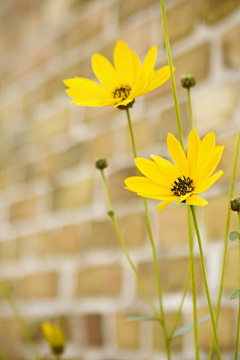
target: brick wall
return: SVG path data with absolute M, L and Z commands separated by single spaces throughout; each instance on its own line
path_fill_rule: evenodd
M 0 3 L 0 40 L 1 45 L 0 72 L 0 270 L 1 278 L 10 284 L 19 308 L 28 323 L 34 339 L 42 356 L 49 353 L 38 326 L 42 320 L 54 320 L 62 325 L 68 337 L 66 359 L 110 360 L 135 359 L 164 359 L 162 332 L 155 323 L 126 323 L 125 318 L 132 315 L 147 315 L 151 312 L 136 284 L 134 277 L 124 257 L 107 214 L 107 207 L 99 174 L 94 168 L 95 157 L 107 157 L 110 166 L 106 171 L 117 216 L 132 258 L 156 303 L 156 289 L 151 260 L 151 250 L 146 230 L 142 201 L 135 195 L 123 189 L 123 179 L 134 173 L 131 145 L 124 113 L 112 107 L 100 108 L 82 108 L 71 104 L 61 79 L 78 76 L 93 78 L 91 67 L 91 55 L 97 51 L 111 59 L 116 40 L 122 39 L 143 58 L 151 45 L 158 45 L 157 67 L 167 63 L 161 20 L 159 0 L 42 0 L 5 0 Z M 193 92 L 193 103 L 197 128 L 201 136 L 211 130 L 216 131 L 217 143 L 227 145 L 219 168 L 224 170 L 224 174 L 215 186 L 208 191 L 209 205 L 198 212 L 204 239 L 205 259 L 213 299 L 218 287 L 229 189 L 236 138 L 240 120 L 240 0 L 166 0 L 168 22 L 185 137 L 189 130 L 189 118 L 185 92 L 180 88 L 179 79 L 183 73 L 191 73 L 196 76 L 198 85 Z M 164 304 L 170 326 L 178 307 L 188 267 L 188 244 L 185 209 L 181 208 L 157 213 L 155 201 L 149 201 L 158 255 L 163 274 Z M 150 153 L 167 155 L 166 136 L 169 131 L 177 135 L 170 81 L 162 87 L 138 99 L 131 113 L 138 151 L 141 156 L 148 157 Z M 219 335 L 222 348 L 227 359 L 232 355 L 238 302 L 228 300 L 228 293 L 238 286 L 236 244 L 229 244 Z M 9 359 L 30 358 L 22 333 L 7 303 L 0 297 L 0 344 Z M 172 349 L 176 359 L 190 359 L 193 353 L 192 332 L 172 342 Z M 199 317 L 207 313 L 198 253 L 196 249 L 196 269 Z M 211 327 L 210 322 L 199 327 L 201 351 L 207 356 Z M 191 321 L 191 299 L 189 294 L 185 302 L 180 323 L 185 324 Z M 236 187 L 236 196 L 240 189 L 240 163 L 239 159 Z M 231 230 L 237 230 L 237 216 L 232 216 Z

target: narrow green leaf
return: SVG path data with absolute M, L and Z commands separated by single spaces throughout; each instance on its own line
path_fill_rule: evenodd
M 235 360 L 235 354 L 231 356 L 229 360 Z M 237 360 L 240 360 L 240 350 L 238 353 Z
M 232 232 L 230 232 L 229 237 L 230 240 L 232 241 L 239 240 L 240 236 L 240 234 L 238 232 L 234 231 Z
M 231 300 L 239 296 L 240 294 L 240 290 L 238 289 L 236 289 L 232 291 L 229 295 L 230 300 Z
M 194 328 L 194 323 L 191 323 L 179 329 L 173 334 L 172 338 L 175 338 L 183 335 L 188 332 Z M 210 317 L 210 315 L 208 315 L 206 316 L 201 318 L 197 320 L 197 324 L 199 325 L 207 321 Z
M 156 317 L 152 316 L 134 316 L 132 317 L 128 317 L 125 321 L 129 322 L 138 321 L 156 321 L 160 320 Z

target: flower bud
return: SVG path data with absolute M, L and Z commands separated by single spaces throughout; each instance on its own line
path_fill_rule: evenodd
M 59 355 L 63 354 L 65 346 L 66 341 L 65 336 L 61 328 L 56 327 L 49 323 L 42 323 L 42 325 L 41 325 L 43 333 L 47 341 L 51 348 L 53 354 L 58 356 Z
M 187 89 L 192 87 L 195 86 L 196 82 L 196 80 L 194 76 L 189 74 L 185 75 L 182 75 L 181 79 L 181 83 L 183 88 L 187 88 Z
M 235 197 L 237 198 L 231 199 L 230 203 L 230 207 L 232 211 L 240 212 L 240 197 Z
M 108 165 L 106 159 L 102 158 L 100 158 L 95 161 L 95 165 L 97 169 L 102 170 L 106 168 L 107 168 Z

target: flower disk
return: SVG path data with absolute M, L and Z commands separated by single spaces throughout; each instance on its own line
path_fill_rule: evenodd
M 223 152 L 224 146 L 215 146 L 215 134 L 212 132 L 208 133 L 201 141 L 195 129 L 193 129 L 189 135 L 187 153 L 187 157 L 182 147 L 175 137 L 169 132 L 167 139 L 168 149 L 174 164 L 165 159 L 152 154 L 151 156 L 154 161 L 142 158 L 135 158 L 136 165 L 145 177 L 136 176 L 125 179 L 126 189 L 136 193 L 140 196 L 152 199 L 163 200 L 156 209 L 160 211 L 173 202 L 177 201 L 177 204 L 182 203 L 189 205 L 205 206 L 208 202 L 197 195 L 207 190 L 223 173 L 222 169 L 212 176 L 221 158 Z
M 129 48 L 127 44 L 122 41 L 118 41 L 114 50 L 114 66 L 103 56 L 95 53 L 92 57 L 92 65 L 95 75 L 101 84 L 85 78 L 76 77 L 71 79 L 64 80 L 64 83 L 70 88 L 66 90 L 68 95 L 74 99 L 73 104 L 84 106 L 101 107 L 111 105 L 123 109 L 132 105 L 136 97 L 143 95 L 153 90 L 166 82 L 170 77 L 170 67 L 166 66 L 156 71 L 154 69 L 157 53 L 157 47 L 153 46 L 149 51 L 142 66 L 137 54 Z

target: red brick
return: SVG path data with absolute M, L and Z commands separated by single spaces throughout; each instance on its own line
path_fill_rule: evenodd
M 13 221 L 28 218 L 32 218 L 36 215 L 37 207 L 37 198 L 30 198 L 25 200 L 17 202 L 11 205 L 10 209 L 9 210 L 9 217 L 11 221 Z
M 102 320 L 102 316 L 99 314 L 89 314 L 84 317 L 85 328 L 86 334 L 86 340 L 87 346 L 101 347 L 103 344 L 103 337 Z
M 129 177 L 134 176 L 136 175 L 136 171 L 134 167 L 130 169 L 126 169 L 118 171 L 113 174 L 109 176 L 109 184 L 110 194 L 113 201 L 121 201 L 133 198 L 137 199 L 137 195 L 136 194 L 129 191 L 124 188 L 125 184 L 124 185 L 124 180 Z
M 138 2 L 132 1 L 130 1 L 120 0 L 120 5 L 119 12 L 120 20 L 124 20 L 124 18 L 129 16 L 137 12 L 138 11 L 143 9 L 149 5 L 153 4 L 154 2 L 157 3 L 159 2 L 156 0 L 138 0 Z M 160 11 L 160 8 L 159 9 Z
M 189 258 L 173 258 L 171 259 L 162 259 L 159 263 L 161 278 L 162 288 L 164 293 L 170 293 L 176 291 L 182 291 L 186 282 L 189 265 Z M 149 294 L 156 296 L 157 294 L 157 286 L 153 264 L 152 262 L 148 262 L 139 264 L 139 273 L 142 281 L 145 287 Z M 196 284 L 197 292 L 201 291 L 203 285 L 202 276 L 201 265 L 199 259 L 195 259 L 195 270 Z M 140 288 L 138 290 L 140 295 L 142 295 Z
M 223 42 L 222 40 L 224 62 L 226 66 L 235 69 L 239 69 L 240 67 L 240 41 L 239 37 L 240 27 L 240 23 L 238 23 L 238 24 L 229 29 L 223 37 Z
M 203 20 L 209 24 L 213 24 L 223 19 L 236 9 L 239 5 L 239 0 L 227 0 L 229 1 L 221 0 L 201 0 L 199 5 L 200 7 L 199 9 Z
M 78 273 L 76 288 L 76 297 L 97 296 L 108 296 L 115 297 L 120 295 L 121 287 L 121 282 L 122 278 L 121 269 L 119 266 L 97 266 L 99 267 L 89 268 Z
M 57 277 L 56 273 L 52 272 L 53 273 L 49 273 L 29 275 L 21 279 L 15 281 L 14 287 L 16 292 L 16 295 L 25 300 L 39 299 L 56 298 L 57 296 Z
M 116 317 L 116 322 L 117 340 L 117 344 L 120 349 L 137 349 L 139 345 L 139 322 L 126 322 L 126 318 L 130 316 L 129 314 L 117 314 Z

